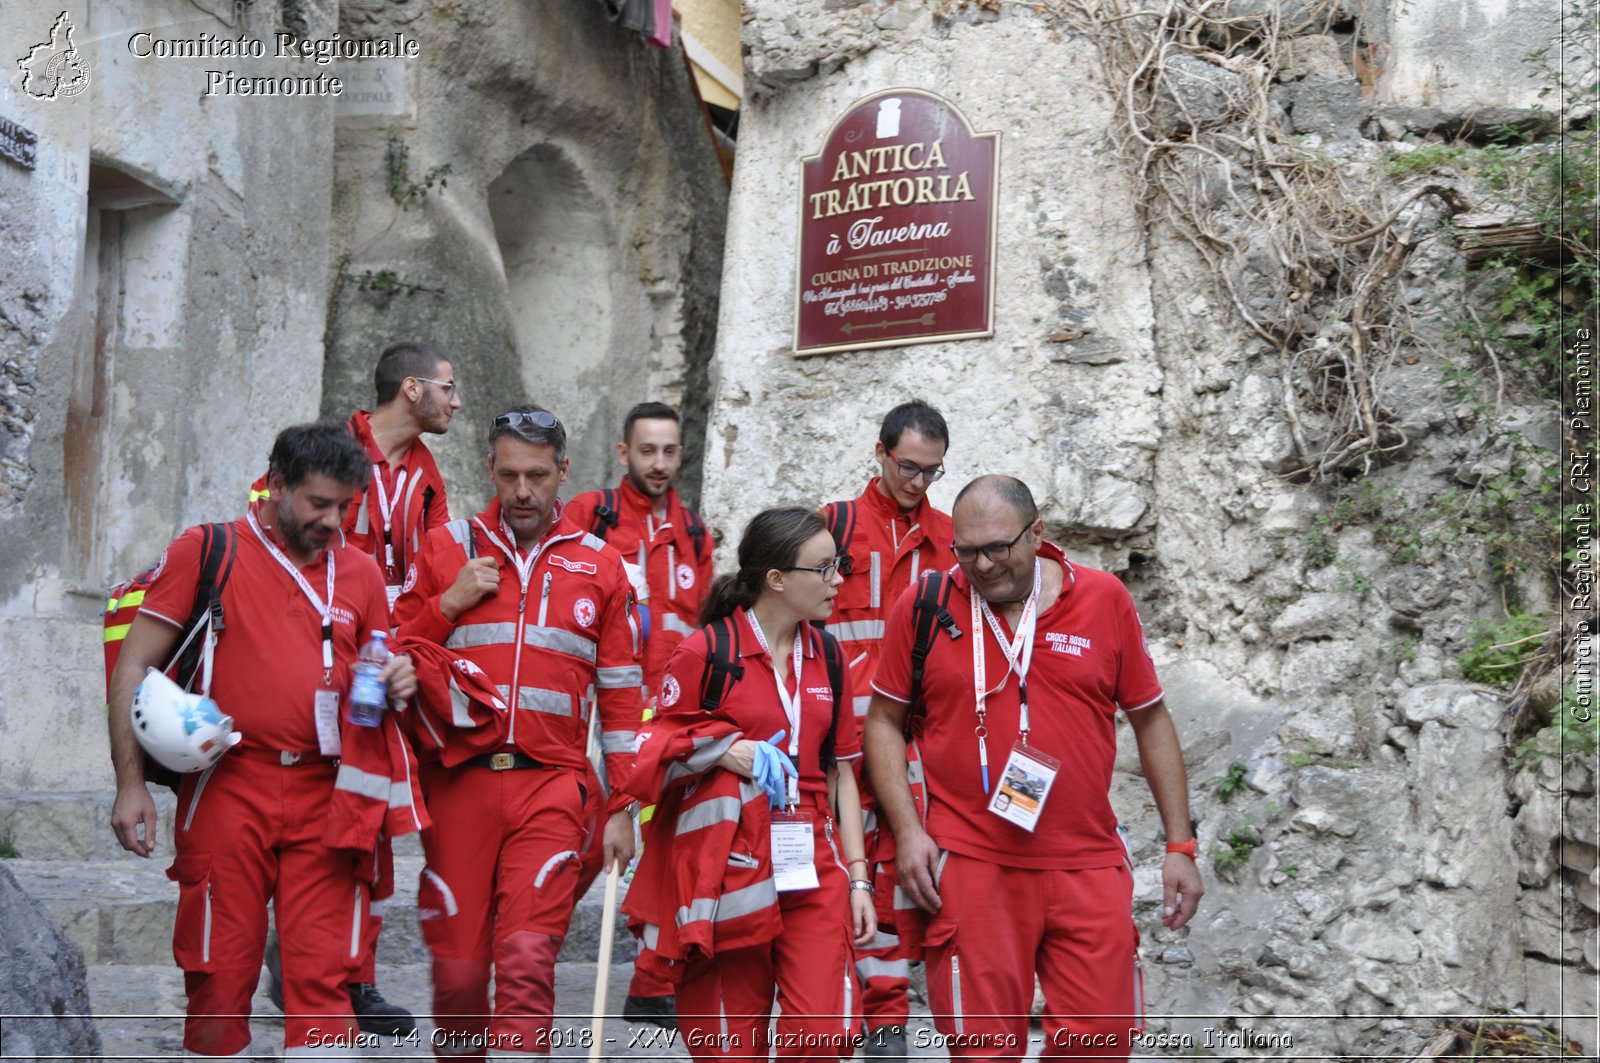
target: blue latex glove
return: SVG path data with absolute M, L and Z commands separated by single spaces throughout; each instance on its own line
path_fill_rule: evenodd
M 787 778 L 797 778 L 797 772 L 789 757 L 776 745 L 786 736 L 786 731 L 780 730 L 770 740 L 757 742 L 753 755 L 752 778 L 768 796 L 771 807 L 778 807 L 785 802 L 787 795 Z

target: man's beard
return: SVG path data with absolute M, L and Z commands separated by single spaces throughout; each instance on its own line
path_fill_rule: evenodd
M 286 544 L 299 551 L 315 554 L 327 546 L 329 536 L 324 533 L 320 539 L 314 538 L 315 532 L 296 519 L 290 500 L 286 498 L 279 503 L 277 510 L 278 530 Z

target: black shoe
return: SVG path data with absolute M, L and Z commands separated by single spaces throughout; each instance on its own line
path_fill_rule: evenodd
M 864 1058 L 905 1058 L 907 1054 L 907 1040 L 904 1025 L 892 1024 L 879 1027 L 869 1033 L 862 1045 Z
M 642 997 L 629 995 L 626 999 L 622 1017 L 631 1022 L 656 1025 L 664 1029 L 674 1030 L 678 1028 L 675 1009 L 675 996 Z
M 360 1029 L 364 1032 L 377 1035 L 402 1036 L 412 1033 L 416 1028 L 414 1017 L 409 1011 L 386 1001 L 373 983 L 351 983 L 347 986 L 353 1011 Z
M 284 1011 L 284 998 L 278 933 L 273 928 L 267 939 L 264 960 L 268 975 L 268 994 L 271 1001 L 280 1011 Z

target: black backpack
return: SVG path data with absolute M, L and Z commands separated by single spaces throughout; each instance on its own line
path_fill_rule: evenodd
M 743 678 L 745 670 L 741 662 L 740 627 L 730 615 L 706 624 L 707 644 L 706 658 L 707 668 L 702 687 L 701 708 L 708 712 L 715 711 L 737 681 Z M 843 653 L 836 639 L 818 628 L 833 698 L 832 715 L 828 732 L 822 745 L 820 759 L 824 772 L 835 766 L 834 740 L 837 727 L 844 673 Z
M 936 628 L 942 628 L 952 640 L 961 638 L 963 633 L 948 608 L 948 601 L 955 584 L 949 573 L 942 571 L 926 572 L 919 580 L 917 594 L 913 607 L 914 639 L 912 650 L 912 671 L 909 704 L 914 711 L 920 700 L 925 664 L 937 634 Z
M 828 530 L 835 543 L 837 555 L 840 559 L 840 573 L 847 577 L 852 574 L 853 566 L 849 551 L 857 520 L 855 500 L 826 503 L 823 510 Z
M 595 509 L 590 532 L 604 543 L 609 532 L 617 526 L 620 520 L 619 493 L 617 489 L 610 488 L 601 490 L 601 502 Z M 707 530 L 699 514 L 687 506 L 683 506 L 687 531 L 694 545 L 694 551 L 697 562 L 704 561 Z

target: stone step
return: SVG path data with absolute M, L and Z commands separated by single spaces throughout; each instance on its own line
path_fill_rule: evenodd
M 169 846 L 147 861 L 125 854 L 119 859 L 82 861 L 11 859 L 5 863 L 22 887 L 45 908 L 54 922 L 83 950 L 86 964 L 170 964 L 172 931 L 179 887 L 165 876 L 171 853 Z M 429 959 L 414 916 L 417 885 L 423 861 L 414 838 L 396 845 L 396 888 L 378 945 L 379 966 L 421 963 Z M 578 904 L 560 955 L 561 960 L 594 960 L 598 949 L 603 911 L 604 879 L 600 878 Z M 612 951 L 613 962 L 631 962 L 638 948 L 619 915 Z
M 90 996 L 106 1059 L 137 1060 L 169 1060 L 181 1053 L 184 997 L 182 974 L 174 967 L 107 964 L 89 968 Z M 431 1003 L 430 969 L 427 964 L 400 964 L 383 970 L 382 990 L 387 1000 L 414 1011 L 419 1027 L 416 1038 L 365 1038 L 361 1051 L 368 1058 L 430 1058 L 435 1028 L 427 1013 Z M 632 963 L 612 964 L 607 983 L 607 1020 L 601 1033 L 603 1059 L 685 1059 L 689 1056 L 678 1035 L 621 1019 Z M 589 1056 L 596 971 L 594 962 L 559 962 L 556 973 L 556 1017 L 553 1027 L 553 1057 L 583 1059 Z M 252 1002 L 252 1050 L 266 1056 L 282 1047 L 283 1017 L 267 998 L 264 979 Z M 925 1007 L 913 999 L 907 1058 L 945 1059 Z M 1039 1044 L 1031 1044 L 1028 1058 L 1036 1057 Z

